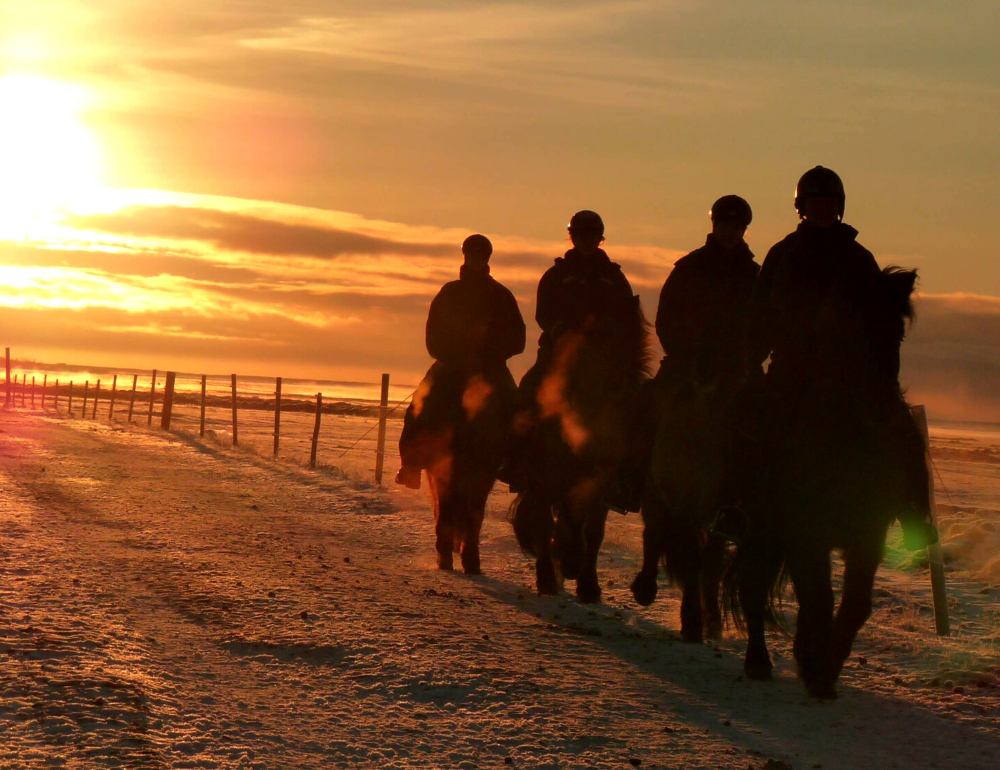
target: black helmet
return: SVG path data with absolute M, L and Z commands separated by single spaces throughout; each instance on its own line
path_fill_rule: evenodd
M 596 212 L 589 210 L 581 210 L 572 216 L 568 226 L 568 230 L 571 236 L 584 237 L 582 238 L 595 237 L 603 237 L 604 233 L 604 223 L 600 216 Z
M 833 170 L 822 166 L 816 166 L 803 174 L 796 187 L 794 202 L 795 208 L 802 215 L 802 202 L 805 198 L 813 196 L 830 196 L 839 199 L 839 214 L 842 219 L 844 213 L 846 196 L 842 180 Z
M 466 238 L 462 245 L 462 253 L 467 256 L 471 254 L 483 257 L 487 259 L 491 256 L 493 249 L 491 241 L 485 236 L 481 234 L 473 234 Z
M 718 199 L 713 205 L 710 212 L 711 222 L 736 221 L 746 228 L 752 221 L 752 210 L 748 202 L 740 196 L 734 195 L 727 195 Z

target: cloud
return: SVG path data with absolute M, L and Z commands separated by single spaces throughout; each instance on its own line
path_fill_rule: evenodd
M 456 277 L 465 230 L 414 226 L 368 219 L 351 214 L 227 198 L 165 194 L 157 206 L 146 193 L 122 193 L 109 211 L 71 214 L 37 243 L 0 243 L 0 324 L 16 354 L 83 364 L 238 371 L 250 374 L 363 379 L 391 370 L 398 381 L 416 381 L 429 363 L 422 338 L 428 304 L 441 285 Z M 935 418 L 1000 419 L 1000 298 L 967 294 L 925 294 L 918 299 L 918 316 L 903 347 L 903 378 L 912 400 L 926 403 Z M 517 295 L 532 338 L 539 332 L 532 322 L 536 283 L 566 244 L 490 234 L 494 244 L 493 273 Z M 660 287 L 680 253 L 652 246 L 611 246 L 652 321 Z M 533 346 L 512 363 L 515 373 L 522 373 L 534 359 Z
M 904 345 L 902 379 L 910 385 L 909 394 L 911 401 L 925 401 L 937 408 L 939 417 L 1000 422 L 1000 298 L 970 294 L 922 295 L 917 304 L 917 318 Z

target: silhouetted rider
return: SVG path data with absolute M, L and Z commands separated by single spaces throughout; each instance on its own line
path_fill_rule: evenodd
M 518 415 L 515 421 L 515 436 L 523 436 L 529 429 L 538 413 L 537 394 L 542 381 L 552 362 L 557 340 L 568 331 L 580 330 L 590 323 L 596 323 L 614 314 L 629 313 L 635 302 L 631 286 L 617 263 L 612 262 L 601 246 L 604 241 L 604 222 L 595 211 L 583 210 L 573 215 L 568 226 L 568 233 L 573 246 L 544 273 L 538 285 L 535 319 L 542 330 L 536 362 L 522 378 L 518 393 Z M 510 484 L 512 491 L 518 491 L 522 470 L 518 466 L 518 445 L 516 440 L 498 478 Z
M 751 344 L 751 302 L 760 268 L 743 237 L 752 220 L 752 211 L 747 201 L 737 195 L 727 195 L 717 200 L 711 209 L 712 232 L 707 236 L 705 245 L 678 260 L 661 290 L 656 318 L 656 332 L 665 354 L 657 380 L 692 380 L 702 385 L 720 386 L 732 391 L 742 386 L 754 371 L 759 373 L 761 359 Z
M 856 241 L 858 231 L 843 222 L 846 198 L 843 182 L 835 172 L 822 166 L 816 166 L 801 177 L 796 188 L 794 203 L 801 220 L 798 228 L 770 249 L 761 269 L 755 298 L 756 325 L 761 357 L 770 352 L 771 361 L 767 373 L 768 386 L 782 399 L 791 400 L 809 394 L 831 370 L 831 362 L 823 359 L 824 347 L 818 343 L 821 335 L 832 331 L 824 325 L 824 308 L 832 291 L 840 285 L 860 284 L 879 274 L 880 268 L 872 254 Z M 914 486 L 926 483 L 923 439 L 900 398 L 896 412 L 890 416 Z M 908 544 L 914 547 L 936 540 L 937 535 L 926 514 L 914 508 L 899 515 Z M 894 352 L 883 375 L 898 386 L 899 363 L 898 350 Z
M 426 344 L 428 352 L 435 361 L 418 390 L 418 395 L 407 410 L 400 440 L 400 453 L 403 463 L 395 481 L 418 490 L 425 459 L 421 455 L 418 435 L 423 425 L 433 423 L 438 416 L 434 406 L 433 387 L 435 376 L 444 367 L 458 369 L 470 375 L 479 374 L 494 388 L 498 389 L 512 411 L 517 387 L 506 365 L 507 359 L 523 352 L 525 345 L 525 325 L 515 298 L 509 290 L 490 276 L 489 261 L 492 254 L 492 243 L 484 236 L 476 233 L 465 240 L 462 247 L 465 260 L 458 280 L 445 284 L 431 303 L 426 326 Z

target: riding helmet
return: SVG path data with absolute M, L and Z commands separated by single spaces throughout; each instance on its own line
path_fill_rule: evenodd
M 744 227 L 749 226 L 752 221 L 752 210 L 748 202 L 740 196 L 734 195 L 725 195 L 717 200 L 713 205 L 710 212 L 711 221 L 714 223 L 718 222 L 731 221 L 737 222 Z
M 846 197 L 843 183 L 840 177 L 831 169 L 819 165 L 803 173 L 796 187 L 794 201 L 795 208 L 801 215 L 802 207 L 802 201 L 806 198 L 813 196 L 830 196 L 839 199 L 839 216 L 843 217 Z

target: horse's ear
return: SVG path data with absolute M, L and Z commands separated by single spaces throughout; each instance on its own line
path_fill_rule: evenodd
M 900 314 L 907 317 L 913 317 L 911 297 L 916 285 L 918 274 L 916 269 L 908 269 L 895 266 L 888 266 L 883 272 L 894 305 Z

